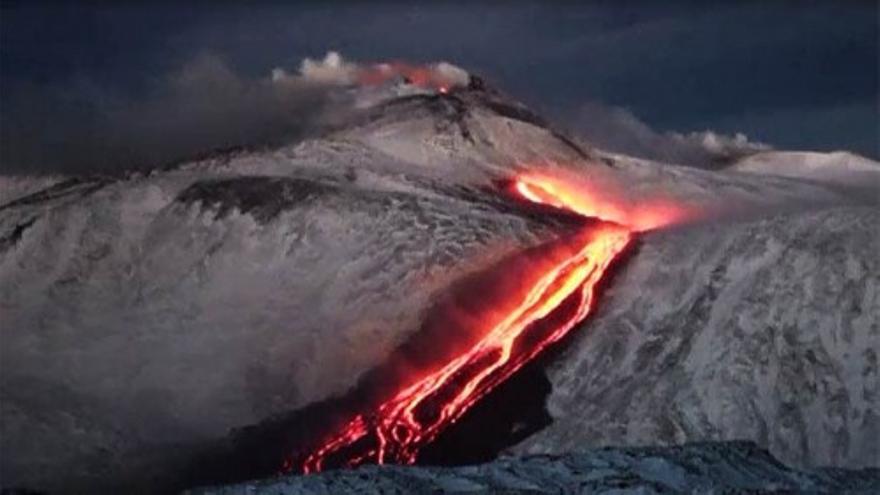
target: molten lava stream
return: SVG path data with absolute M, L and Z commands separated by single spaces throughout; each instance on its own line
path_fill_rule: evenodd
M 525 174 L 517 178 L 513 186 L 514 192 L 531 202 L 546 205 L 573 212 L 585 217 L 596 218 L 624 225 L 637 233 L 695 219 L 695 211 L 669 199 L 653 198 L 644 198 L 640 201 L 624 201 L 608 188 L 567 181 L 557 177 L 534 174 Z
M 328 466 L 354 466 L 364 463 L 414 463 L 422 447 L 433 440 L 444 428 L 457 420 L 477 401 L 549 346 L 564 336 L 592 311 L 594 289 L 611 263 L 631 240 L 630 230 L 614 224 L 597 222 L 585 225 L 580 233 L 564 240 L 561 246 L 549 247 L 528 275 L 517 281 L 521 287 L 511 291 L 512 300 L 489 312 L 497 316 L 486 319 L 486 329 L 477 329 L 481 336 L 474 345 L 446 363 L 405 385 L 394 395 L 371 411 L 359 414 L 310 453 L 299 466 L 304 473 L 318 472 Z M 524 199 L 564 208 L 566 197 L 550 197 L 552 191 L 542 190 L 539 199 L 532 195 L 528 185 L 516 184 Z M 295 469 L 294 459 L 287 459 L 285 471 Z M 579 208 L 568 208 L 578 213 Z

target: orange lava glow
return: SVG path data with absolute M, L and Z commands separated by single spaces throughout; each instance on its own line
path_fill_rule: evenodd
M 287 460 L 285 472 L 298 467 L 305 473 L 317 472 L 329 466 L 355 466 L 365 463 L 394 463 L 409 464 L 415 462 L 421 448 L 433 440 L 443 429 L 456 421 L 475 403 L 549 346 L 563 337 L 593 310 L 595 287 L 611 264 L 630 242 L 632 235 L 629 229 L 615 224 L 598 222 L 585 224 L 581 232 L 547 248 L 526 276 L 516 278 L 517 288 L 510 291 L 509 301 L 489 310 L 475 344 L 444 364 L 402 386 L 398 392 L 371 410 L 359 414 L 324 441 L 302 461 Z M 594 217 L 584 201 L 563 188 L 527 179 L 517 181 L 514 188 L 524 199 Z
M 358 84 L 368 86 L 375 86 L 380 85 L 395 77 L 404 77 L 412 85 L 427 89 L 432 89 L 444 94 L 448 92 L 452 82 L 436 71 L 429 67 L 409 64 L 402 62 L 388 62 L 363 68 L 358 75 Z
M 582 184 L 578 184 L 550 176 L 534 175 L 523 175 L 515 182 L 514 187 L 521 196 L 533 202 L 571 211 L 587 217 L 597 218 L 627 226 L 633 230 L 639 232 L 654 229 L 685 220 L 690 216 L 689 212 L 677 204 L 667 201 L 652 200 L 645 204 L 630 204 L 612 200 Z

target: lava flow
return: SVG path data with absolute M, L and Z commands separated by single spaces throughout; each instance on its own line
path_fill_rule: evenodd
M 595 218 L 624 225 L 636 232 L 642 232 L 675 223 L 681 223 L 694 217 L 693 212 L 674 202 L 657 198 L 650 199 L 647 203 L 636 204 L 612 200 L 614 194 L 595 187 L 590 187 L 586 184 L 567 181 L 553 176 L 525 174 L 519 177 L 514 184 L 515 191 L 529 201 L 570 211 L 586 217 Z M 609 184 L 604 189 L 611 189 Z
M 613 223 L 585 221 L 581 232 L 544 249 L 539 262 L 533 263 L 525 276 L 517 276 L 517 289 L 509 291 L 509 301 L 487 310 L 476 331 L 479 336 L 475 344 L 445 363 L 405 384 L 391 397 L 370 410 L 357 415 L 302 460 L 289 459 L 285 464 L 285 472 L 300 468 L 303 473 L 317 472 L 329 466 L 351 467 L 365 463 L 414 463 L 421 448 L 434 439 L 443 429 L 457 420 L 476 402 L 549 346 L 563 337 L 593 310 L 594 290 L 609 266 L 630 242 L 632 235 L 629 229 Z M 517 181 L 513 189 L 523 200 L 549 205 L 580 214 L 584 212 L 583 204 L 572 201 L 568 194 L 553 195 L 558 189 L 529 180 Z

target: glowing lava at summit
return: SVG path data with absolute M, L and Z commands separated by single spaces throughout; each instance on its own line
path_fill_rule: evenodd
M 448 361 L 402 385 L 392 396 L 369 411 L 361 412 L 309 453 L 304 460 L 290 459 L 285 463 L 285 472 L 299 467 L 304 473 L 316 472 L 328 467 L 343 466 L 351 467 L 365 463 L 415 463 L 421 448 L 433 440 L 446 427 L 457 420 L 475 403 L 549 346 L 563 337 L 593 309 L 595 287 L 611 264 L 630 242 L 631 234 L 627 228 L 611 223 L 586 221 L 579 233 L 541 247 L 539 256 L 530 258 L 526 275 L 517 274 L 516 287 L 505 292 L 506 301 L 486 310 L 475 331 L 479 336 L 476 343 Z M 583 213 L 575 199 L 551 187 L 540 187 L 533 182 L 518 181 L 514 187 L 525 200 L 546 204 L 578 213 Z
M 433 89 L 441 93 L 448 93 L 451 86 L 467 84 L 468 76 L 463 70 L 449 64 L 421 65 L 408 64 L 403 62 L 386 62 L 362 68 L 358 73 L 357 80 L 360 85 L 373 86 L 383 84 L 390 79 L 396 77 L 402 77 L 410 84 L 427 89 Z

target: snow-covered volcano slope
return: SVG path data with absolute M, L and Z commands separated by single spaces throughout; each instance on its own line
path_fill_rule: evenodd
M 250 176 L 223 177 L 178 172 L 116 182 L 71 183 L 48 194 L 19 201 L 2 209 L 0 305 L 3 309 L 2 362 L 3 482 L 53 489 L 83 490 L 113 478 L 153 468 L 152 454 L 166 449 L 184 458 L 188 448 L 225 436 L 229 431 L 349 389 L 362 372 L 374 366 L 420 324 L 420 315 L 441 290 L 464 274 L 493 262 L 504 254 L 565 231 L 572 221 L 518 210 L 508 204 L 462 191 L 430 191 L 431 195 L 363 189 L 355 185 L 313 178 Z
M 875 210 L 855 205 L 841 191 L 792 179 L 704 171 L 603 154 L 564 137 L 520 105 L 478 85 L 444 94 L 417 92 L 375 104 L 352 122 L 319 139 L 273 149 L 230 152 L 141 176 L 68 179 L 29 196 L 14 193 L 0 209 L 0 413 L 2 420 L 0 475 L 3 484 L 66 492 L 168 487 L 193 451 L 239 428 L 346 390 L 417 328 L 425 309 L 451 284 L 512 252 L 568 232 L 573 219 L 519 206 L 498 192 L 497 183 L 523 172 L 558 174 L 599 187 L 602 199 L 632 206 L 661 199 L 713 218 L 735 213 L 740 224 L 718 221 L 680 233 L 649 234 L 631 269 L 615 280 L 615 295 L 602 304 L 603 315 L 626 314 L 633 331 L 657 335 L 654 339 L 633 338 L 619 358 L 600 351 L 621 330 L 587 322 L 575 349 L 556 364 L 552 376 L 560 394 L 576 394 L 590 383 L 568 384 L 563 379 L 581 368 L 583 360 L 609 360 L 611 387 L 622 394 L 617 406 L 639 400 L 643 385 L 627 370 L 635 359 L 664 360 L 664 344 L 724 334 L 730 362 L 749 369 L 756 360 L 769 359 L 766 383 L 796 386 L 784 369 L 815 377 L 813 401 L 784 405 L 789 438 L 807 438 L 816 443 L 793 443 L 777 453 L 799 462 L 877 464 L 876 458 L 855 462 L 858 454 L 873 455 L 864 438 L 877 426 L 876 309 Z M 755 424 L 776 425 L 777 402 L 761 403 L 757 410 L 695 402 L 690 407 L 714 419 L 713 428 L 685 428 L 681 434 L 631 437 L 638 442 L 749 437 L 778 448 Z M 735 305 L 740 315 L 785 313 L 766 322 L 765 334 L 794 335 L 791 352 L 766 357 L 740 337 L 729 309 Z M 859 282 L 852 291 L 866 300 L 859 307 L 840 305 L 839 298 L 802 295 L 795 289 L 823 287 L 835 266 Z M 849 419 L 834 431 L 845 431 L 849 444 L 843 448 L 812 434 L 823 410 L 835 408 Z M 824 239 L 816 262 L 799 261 L 797 273 L 786 267 L 791 252 L 805 231 Z M 708 387 L 705 367 L 690 367 L 686 379 L 666 378 L 681 397 L 696 397 Z M 559 427 L 591 426 L 576 406 L 566 410 L 563 395 L 553 398 Z M 820 335 L 837 347 L 825 353 L 810 352 L 796 339 Z M 741 287 L 745 283 L 768 284 L 786 282 L 769 300 Z M 746 394 L 734 381 L 715 380 L 713 394 Z M 761 266 L 764 271 L 754 280 L 726 274 L 727 270 Z M 851 259 L 826 266 L 825 251 L 843 250 Z M 656 300 L 640 285 L 649 274 L 658 291 Z M 829 318 L 837 318 L 848 339 L 836 339 Z M 709 305 L 684 318 L 678 305 Z M 535 440 L 531 450 L 555 449 L 553 442 Z M 631 305 L 633 294 L 642 294 L 638 308 Z M 810 301 L 792 316 L 791 306 Z M 842 389 L 824 385 L 846 381 Z
M 880 163 L 848 152 L 819 153 L 810 152 L 765 151 L 740 159 L 727 168 L 727 170 L 740 172 L 773 175 L 805 179 L 875 190 L 880 188 Z
M 786 461 L 797 465 L 878 466 L 880 462 L 879 360 L 880 354 L 880 215 L 875 207 L 852 207 L 770 216 L 762 219 L 690 227 L 646 235 L 638 252 L 618 276 L 596 315 L 548 371 L 554 386 L 548 405 L 555 422 L 514 449 L 519 452 L 564 452 L 582 445 L 619 445 L 670 444 L 699 439 L 712 440 L 751 439 Z
M 0 204 L 5 204 L 19 198 L 38 192 L 64 180 L 64 176 L 0 176 Z

